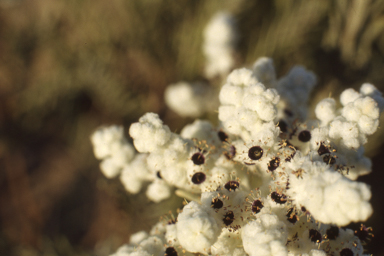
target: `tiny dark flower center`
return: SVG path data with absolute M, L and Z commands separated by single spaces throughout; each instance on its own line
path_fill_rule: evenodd
M 354 256 L 354 254 L 352 250 L 348 248 L 345 248 L 340 251 L 340 256 Z
M 219 139 L 223 142 L 224 142 L 228 139 L 228 135 L 224 132 L 223 131 L 219 131 L 218 134 Z
M 226 226 L 227 226 L 233 223 L 234 219 L 234 213 L 232 211 L 228 211 L 224 216 L 223 221 Z
M 355 235 L 362 241 L 367 241 L 370 236 L 369 232 L 369 228 L 368 228 L 364 225 L 362 225 L 360 229 L 355 231 Z
M 298 136 L 298 139 L 303 142 L 308 142 L 311 138 L 311 133 L 307 130 L 303 130 L 305 131 L 301 131 Z
M 324 156 L 323 159 L 324 162 L 330 165 L 333 165 L 336 161 L 336 159 L 332 156 L 328 154 Z
M 278 124 L 278 126 L 280 129 L 280 131 L 284 133 L 287 132 L 288 128 L 288 127 L 287 123 L 283 120 L 280 120 Z
M 275 202 L 279 204 L 285 204 L 287 202 L 287 198 L 286 195 L 282 194 L 280 194 L 274 191 L 274 192 L 271 193 L 271 199 Z
M 254 146 L 249 149 L 248 154 L 249 158 L 253 160 L 259 160 L 263 155 L 263 149 L 259 146 Z
M 195 173 L 192 177 L 192 179 L 191 179 L 194 184 L 200 184 L 204 182 L 206 178 L 206 175 L 205 174 L 201 172 L 199 172 Z
M 215 209 L 219 209 L 223 207 L 223 201 L 217 198 L 214 198 L 211 203 L 211 207 L 213 207 Z
M 260 212 L 263 207 L 263 203 L 259 200 L 255 200 L 252 204 L 252 208 L 251 209 L 254 214 L 256 214 Z
M 286 215 L 286 217 L 288 217 L 287 219 L 290 223 L 295 224 L 297 222 L 298 218 L 298 216 L 297 216 L 295 211 L 294 213 L 294 208 L 290 208 Z
M 330 228 L 326 230 L 326 234 L 328 239 L 330 240 L 334 240 L 338 237 L 339 233 L 339 228 L 336 226 L 331 226 Z
M 168 256 L 176 256 L 178 255 L 176 249 L 175 251 L 174 247 L 167 247 L 165 251 L 165 254 L 163 255 Z
M 229 191 L 234 191 L 238 188 L 239 188 L 240 185 L 239 182 L 235 181 L 230 181 L 226 183 L 224 187 Z
M 280 158 L 276 157 L 275 157 L 269 162 L 268 167 L 268 169 L 269 171 L 273 171 L 277 169 L 279 167 L 280 163 Z
M 198 152 L 199 153 L 195 153 L 192 157 L 191 159 L 195 165 L 201 165 L 205 163 L 205 158 L 203 154 Z
M 322 143 L 321 143 L 319 148 L 318 150 L 318 154 L 321 155 L 325 154 L 330 153 L 329 149 Z
M 314 229 L 310 229 L 309 232 L 309 237 L 312 242 L 319 243 L 322 241 L 322 236 L 320 232 Z

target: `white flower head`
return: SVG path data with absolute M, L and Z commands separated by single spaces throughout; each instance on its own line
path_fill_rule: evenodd
M 198 253 L 207 254 L 210 247 L 215 243 L 218 238 L 220 234 L 221 229 L 213 216 L 212 217 L 213 210 L 207 209 L 201 205 L 195 202 L 191 202 L 186 206 L 184 207 L 183 212 L 178 215 L 177 230 L 177 237 L 181 245 L 187 250 L 191 252 Z

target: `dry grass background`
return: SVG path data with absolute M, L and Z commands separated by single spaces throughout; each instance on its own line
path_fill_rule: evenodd
M 125 193 L 118 180 L 108 180 L 103 177 L 92 154 L 88 135 L 101 124 L 123 124 L 126 128 L 147 111 L 157 112 L 175 132 L 190 120 L 181 119 L 164 106 L 163 92 L 166 85 L 183 79 L 189 81 L 202 79 L 204 60 L 201 49 L 203 27 L 217 10 L 230 10 L 238 21 L 240 40 L 237 62 L 239 66 L 249 65 L 259 56 L 273 57 L 279 76 L 284 75 L 294 64 L 301 64 L 314 71 L 318 77 L 317 95 L 337 95 L 345 87 L 357 88 L 364 82 L 371 82 L 384 91 L 384 2 L 379 0 L 353 0 L 317 1 L 295 0 L 254 1 L 152 0 L 44 0 L 0 0 L 0 221 L 0 254 L 29 256 L 42 255 L 106 255 L 128 240 L 131 233 L 143 228 L 148 229 L 175 199 L 168 200 L 160 207 L 150 203 L 143 195 L 130 196 Z M 383 132 L 371 139 L 372 145 L 366 152 L 374 159 L 374 173 L 361 179 L 372 185 L 374 214 L 367 224 L 374 228 L 375 238 L 367 247 L 370 253 L 384 255 L 381 243 L 384 239 L 383 202 Z

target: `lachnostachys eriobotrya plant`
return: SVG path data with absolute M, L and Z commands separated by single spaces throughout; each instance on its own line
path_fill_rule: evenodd
M 147 113 L 129 128 L 129 134 L 133 139 L 135 150 L 125 137 L 122 126 L 100 127 L 91 137 L 96 157 L 102 160 L 100 167 L 105 176 L 111 178 L 118 176 L 128 192 L 137 193 L 145 186 L 147 198 L 154 202 L 160 202 L 175 193 L 189 201 L 175 218 L 157 223 L 149 232 L 141 231 L 131 236 L 130 243 L 120 247 L 113 256 L 189 255 L 252 256 L 365 256 L 363 246 L 371 236 L 371 229 L 364 226 L 355 231 L 341 227 L 353 222 L 365 221 L 373 212 L 369 202 L 371 193 L 368 185 L 355 181 L 358 176 L 368 174 L 371 170 L 371 162 L 364 154 L 364 146 L 367 142 L 367 136 L 373 134 L 378 128 L 380 115 L 384 107 L 384 100 L 381 93 L 371 84 L 363 84 L 358 92 L 353 89 L 346 89 L 340 96 L 341 107 L 337 108 L 336 99 L 326 98 L 319 102 L 315 109 L 316 120 L 307 120 L 307 103 L 310 93 L 316 82 L 314 74 L 299 66 L 295 67 L 285 76 L 277 80 L 272 60 L 268 58 L 259 58 L 251 69 L 244 68 L 236 69 L 229 74 L 219 93 L 218 117 L 220 124 L 217 128 L 206 121 L 198 120 L 187 126 L 178 134 L 171 132 L 155 113 Z M 195 109 L 192 113 L 182 104 L 174 103 L 173 108 L 181 107 L 180 113 L 193 114 L 203 112 L 195 106 L 204 103 L 201 98 L 195 99 L 192 92 L 187 98 Z M 208 74 L 226 69 L 229 65 L 226 60 L 227 65 L 210 68 Z M 181 85 L 177 90 L 191 91 L 189 85 Z
M 301 67 L 295 67 L 284 77 L 277 80 L 271 59 L 260 58 L 251 69 L 243 68 L 231 71 L 219 94 L 220 103 L 219 112 L 220 127 L 214 127 L 207 121 L 197 120 L 183 129 L 180 134 L 175 134 L 162 122 L 157 114 L 147 113 L 129 128 L 129 133 L 133 140 L 137 153 L 124 137 L 122 127 L 115 126 L 99 128 L 91 137 L 96 157 L 103 160 L 100 168 L 107 177 L 119 176 L 128 191 L 132 193 L 138 193 L 144 183 L 148 183 L 146 194 L 151 201 L 158 202 L 167 198 L 174 192 L 190 200 L 176 217 L 167 222 L 160 222 L 148 233 L 143 231 L 132 236 L 129 245 L 122 246 L 114 255 L 193 255 L 197 253 L 204 255 L 300 255 L 321 256 L 330 255 L 351 256 L 364 255 L 363 245 L 370 236 L 370 229 L 363 226 L 357 231 L 339 228 L 353 222 L 365 221 L 373 212 L 369 202 L 371 193 L 368 185 L 355 181 L 357 177 L 371 172 L 371 162 L 364 154 L 364 145 L 367 141 L 367 135 L 373 134 L 378 128 L 379 116 L 384 106 L 384 100 L 379 91 L 371 84 L 363 84 L 359 92 L 352 89 L 344 90 L 340 96 L 341 107 L 337 108 L 334 98 L 326 98 L 319 102 L 315 108 L 316 120 L 306 120 L 306 103 L 310 91 L 316 80 L 312 73 Z

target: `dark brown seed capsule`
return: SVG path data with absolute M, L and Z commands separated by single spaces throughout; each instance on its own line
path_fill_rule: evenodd
M 239 182 L 235 181 L 230 181 L 226 183 L 224 187 L 229 191 L 235 191 L 238 187 L 239 189 Z
M 224 132 L 223 131 L 219 131 L 218 134 L 219 139 L 223 142 L 224 142 L 228 139 L 228 135 Z
M 298 139 L 303 142 L 308 142 L 311 138 L 311 133 L 307 130 L 303 130 L 305 131 L 301 131 L 298 136 Z
M 198 152 L 199 153 L 195 153 L 192 157 L 191 159 L 195 165 L 201 165 L 205 163 L 205 158 L 203 154 Z
M 168 256 L 176 256 L 178 255 L 176 249 L 175 251 L 174 247 L 167 247 L 166 251 L 165 249 L 165 254 L 163 255 Z
M 330 240 L 334 240 L 338 237 L 339 233 L 339 228 L 336 226 L 331 226 L 330 228 L 326 230 L 326 234 L 328 239 Z
M 322 241 L 322 236 L 320 232 L 314 229 L 310 229 L 309 232 L 309 237 L 312 242 L 319 243 Z
M 319 148 L 318 150 L 318 154 L 321 155 L 325 154 L 330 153 L 329 149 L 322 143 L 321 143 Z
M 268 165 L 268 169 L 269 171 L 273 171 L 277 169 L 279 167 L 280 163 L 280 158 L 276 157 L 275 157 L 273 158 L 272 158 Z
M 285 204 L 287 202 L 287 198 L 286 195 L 282 194 L 280 194 L 274 191 L 274 192 L 271 193 L 271 199 L 275 202 L 279 204 Z
M 360 229 L 355 231 L 355 235 L 362 241 L 368 241 L 368 240 L 371 236 L 369 232 L 370 230 L 370 228 L 367 228 L 364 224 L 363 226 L 362 224 Z
M 248 157 L 253 160 L 259 160 L 263 155 L 263 149 L 259 146 L 254 146 L 250 148 L 248 152 Z
M 217 198 L 214 198 L 211 203 L 211 207 L 215 209 L 219 209 L 223 207 L 223 201 Z
M 352 250 L 348 248 L 345 248 L 340 251 L 340 256 L 354 256 L 354 254 Z
M 162 178 L 160 171 L 158 171 L 157 170 L 156 175 L 159 179 L 163 179 Z
M 283 133 L 287 132 L 288 128 L 288 127 L 287 123 L 283 120 L 280 120 L 278 124 L 278 128 L 279 127 L 281 132 Z
M 263 203 L 259 200 L 255 200 L 252 204 L 252 208 L 251 209 L 254 214 L 256 214 L 260 212 L 263 207 Z
M 286 217 L 288 217 L 287 219 L 290 223 L 295 224 L 297 222 L 298 218 L 299 217 L 295 214 L 296 212 L 294 214 L 294 208 L 290 208 L 287 214 L 286 213 Z
M 206 177 L 206 175 L 205 174 L 201 172 L 199 172 L 195 173 L 192 177 L 192 179 L 191 179 L 193 183 L 198 185 L 199 184 L 203 183 L 205 181 Z
M 328 154 L 324 156 L 323 159 L 324 162 L 330 165 L 333 165 L 336 161 L 336 159 L 332 156 Z
M 223 221 L 226 226 L 231 225 L 234 220 L 234 213 L 232 211 L 228 211 L 224 216 Z

